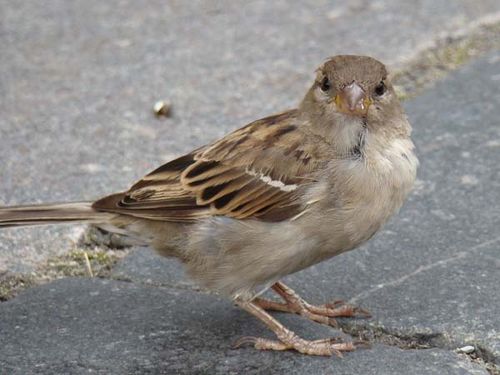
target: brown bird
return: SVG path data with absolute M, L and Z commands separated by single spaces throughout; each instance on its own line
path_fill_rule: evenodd
M 232 298 L 239 306 L 259 319 L 276 334 L 277 340 L 249 337 L 238 340 L 237 346 L 250 342 L 258 349 L 293 350 L 310 355 L 329 355 L 354 350 L 356 344 L 328 339 L 312 341 L 304 340 L 278 322 L 265 310 L 276 310 L 298 314 L 317 322 L 334 325 L 334 317 L 363 315 L 365 311 L 346 304 L 309 305 L 279 279 L 351 249 L 367 241 L 400 207 L 414 184 L 418 162 L 410 136 L 411 128 L 382 63 L 370 57 L 344 55 L 331 58 L 318 68 L 316 78 L 298 108 L 255 121 L 211 144 L 199 148 L 156 169 L 125 192 L 116 193 L 93 202 L 6 207 L 0 208 L 0 227 L 87 221 L 108 230 L 141 238 L 163 255 L 180 258 L 192 278 L 202 286 Z M 283 303 L 263 299 L 258 296 L 269 287 L 278 293 Z

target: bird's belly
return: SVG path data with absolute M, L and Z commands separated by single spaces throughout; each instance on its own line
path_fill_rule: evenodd
M 316 202 L 297 219 L 274 223 L 255 220 L 242 221 L 225 217 L 216 217 L 207 219 L 196 226 L 192 231 L 186 254 L 188 272 L 198 282 L 208 288 L 232 296 L 250 295 L 260 287 L 326 259 L 352 249 L 369 239 L 401 206 L 413 183 L 415 176 L 414 170 L 403 178 L 401 172 L 396 169 L 389 175 L 381 179 L 379 175 L 362 172 L 360 180 L 353 177 L 353 170 L 344 169 L 352 174 L 341 177 L 341 181 L 350 181 L 351 186 L 340 189 L 327 182 L 315 184 L 315 190 L 305 195 L 306 199 Z

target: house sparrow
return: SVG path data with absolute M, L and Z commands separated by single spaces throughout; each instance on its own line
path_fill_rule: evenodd
M 364 315 L 365 311 L 342 303 L 312 306 L 279 280 L 285 276 L 352 249 L 367 241 L 401 207 L 415 180 L 418 163 L 410 137 L 411 127 L 389 80 L 385 66 L 371 57 L 344 55 L 330 58 L 316 70 L 316 78 L 298 108 L 255 121 L 211 144 L 201 147 L 158 168 L 133 185 L 128 191 L 113 194 L 93 202 L 6 207 L 0 208 L 0 227 L 75 221 L 91 223 L 108 230 L 141 238 L 163 255 L 180 258 L 192 278 L 204 287 L 230 297 L 242 308 L 257 317 L 276 334 L 277 340 L 249 337 L 238 340 L 236 347 L 249 342 L 259 349 L 292 350 L 311 355 L 331 355 L 356 349 L 356 344 L 329 339 L 310 341 L 301 338 L 278 322 L 265 310 L 276 310 L 298 314 L 317 322 L 334 325 L 334 317 Z M 278 293 L 284 303 L 263 299 L 258 296 L 269 288 Z

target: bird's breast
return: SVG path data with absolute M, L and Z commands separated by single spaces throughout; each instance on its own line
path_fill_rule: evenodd
M 329 174 L 311 191 L 309 199 L 318 202 L 315 215 L 316 227 L 325 239 L 326 246 L 333 255 L 352 249 L 373 236 L 402 205 L 410 191 L 415 180 L 418 161 L 413 152 L 413 143 L 408 139 L 396 139 L 385 148 L 380 150 L 366 150 L 362 158 L 348 160 L 335 160 L 331 162 Z

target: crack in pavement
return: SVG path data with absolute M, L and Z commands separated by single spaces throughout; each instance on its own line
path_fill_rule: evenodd
M 360 299 L 365 298 L 370 295 L 377 291 L 389 286 L 395 286 L 399 285 L 403 283 L 407 280 L 423 272 L 425 272 L 442 265 L 464 258 L 469 255 L 473 252 L 482 248 L 500 241 L 500 236 L 493 239 L 486 241 L 474 246 L 466 251 L 461 251 L 455 254 L 454 256 L 437 261 L 428 265 L 418 267 L 416 270 L 410 273 L 396 279 L 379 284 L 369 289 L 358 294 L 350 299 L 348 303 L 354 304 L 360 300 Z
M 383 327 L 375 325 L 363 325 L 352 324 L 351 321 L 338 319 L 339 329 L 353 337 L 359 337 L 359 339 L 372 343 L 378 343 L 384 345 L 397 347 L 404 350 L 440 349 L 454 352 L 465 356 L 471 361 L 481 366 L 492 375 L 500 375 L 500 367 L 496 363 L 496 359 L 494 354 L 483 346 L 476 343 L 472 343 L 475 350 L 469 354 L 459 352 L 451 337 L 447 337 L 445 334 L 437 332 L 433 333 L 425 333 L 417 332 L 408 334 L 392 332 Z
M 442 80 L 448 74 L 474 59 L 478 58 L 488 52 L 500 48 L 500 40 L 497 36 L 500 29 L 500 11 L 484 17 L 453 33 L 437 38 L 426 44 L 425 48 L 421 48 L 401 66 L 393 71 L 394 85 L 400 99 L 404 100 L 418 96 L 436 82 Z

